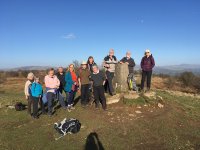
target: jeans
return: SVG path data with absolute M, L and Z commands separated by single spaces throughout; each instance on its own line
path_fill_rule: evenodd
M 113 94 L 114 92 L 113 84 L 114 72 L 112 72 L 106 71 L 107 81 L 107 85 L 109 86 L 107 86 L 110 94 Z
M 151 81 L 152 71 L 142 71 L 142 75 L 141 86 L 141 90 L 145 89 L 144 88 L 144 84 L 147 77 L 147 88 L 150 89 L 151 87 Z
M 38 114 L 38 107 L 39 97 L 33 97 L 33 117 L 36 117 Z
M 48 114 L 52 114 L 53 104 L 53 102 L 55 98 L 55 94 L 50 92 L 47 93 L 48 107 Z
M 90 91 L 89 90 L 90 84 L 84 84 L 86 85 L 81 85 L 81 103 L 82 105 L 86 105 L 89 101 Z
M 134 77 L 134 73 L 130 73 L 128 76 L 127 81 L 128 79 L 128 85 L 131 86 L 129 85 L 131 81 L 132 82 L 132 86 L 134 87 L 129 87 L 130 89 L 133 88 L 135 90 L 137 90 L 136 81 Z
M 74 100 L 76 92 L 71 90 L 68 94 L 68 106 L 72 106 L 74 104 Z
M 104 87 L 102 86 L 95 86 L 93 87 L 94 93 L 94 95 L 96 107 L 100 106 L 99 105 L 99 102 L 101 102 L 103 110 L 104 109 L 106 109 L 107 108 L 105 95 L 104 92 Z
M 57 94 L 58 95 L 56 95 L 60 105 L 64 108 L 66 107 L 65 101 L 64 98 L 60 92 L 58 90 Z

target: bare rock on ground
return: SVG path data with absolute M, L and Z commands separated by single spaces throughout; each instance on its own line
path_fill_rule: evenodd
M 135 111 L 135 113 L 139 114 L 143 113 L 140 111 Z
M 149 98 L 156 98 L 156 93 L 152 91 L 144 93 L 144 97 L 145 96 Z
M 158 107 L 161 108 L 165 107 L 164 106 L 163 104 L 159 103 L 158 102 Z
M 109 97 L 108 96 L 107 101 L 108 106 L 109 104 L 118 103 L 119 102 L 121 98 L 120 94 L 117 94 L 111 97 Z

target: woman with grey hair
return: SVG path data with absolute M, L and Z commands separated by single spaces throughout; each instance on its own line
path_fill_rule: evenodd
M 32 99 L 31 90 L 31 86 L 34 81 L 34 75 L 31 71 L 29 74 L 28 72 L 27 79 L 29 80 L 26 81 L 24 91 L 26 99 L 28 103 L 28 114 L 31 115 L 31 111 Z

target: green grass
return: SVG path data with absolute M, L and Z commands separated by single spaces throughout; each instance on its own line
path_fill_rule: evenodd
M 5 150 L 32 150 L 36 149 L 53 150 L 57 149 L 70 150 L 79 150 L 84 149 L 87 137 L 91 132 L 96 132 L 103 146 L 107 150 L 122 150 L 126 149 L 130 150 L 137 149 L 181 149 L 185 150 L 192 149 L 200 149 L 199 140 L 200 142 L 200 100 L 187 97 L 179 97 L 170 95 L 166 92 L 156 91 L 157 95 L 163 97 L 164 108 L 160 109 L 154 106 L 160 100 L 156 99 L 149 99 L 143 96 L 142 96 L 135 100 L 124 100 L 117 104 L 109 105 L 107 113 L 100 109 L 101 110 L 96 110 L 92 107 L 82 108 L 78 102 L 75 110 L 70 113 L 60 108 L 51 119 L 47 116 L 41 116 L 39 120 L 34 120 L 29 116 L 28 116 L 26 111 L 16 112 L 15 110 L 9 109 L 4 107 L 0 109 L 0 149 Z M 65 118 L 65 117 L 69 118 L 73 117 L 79 119 L 83 127 L 79 133 L 72 135 L 68 135 L 56 142 L 54 138 L 59 136 L 53 128 L 53 124 Z M 24 99 L 23 93 L 0 93 L 0 103 L 4 106 L 10 104 L 15 104 L 15 102 L 20 101 L 26 103 Z M 143 107 L 140 110 L 143 114 L 136 114 L 135 112 L 137 108 L 130 106 L 137 106 L 139 105 Z M 144 108 L 144 104 L 149 104 L 150 106 Z M 129 114 L 134 114 L 135 116 L 129 116 Z

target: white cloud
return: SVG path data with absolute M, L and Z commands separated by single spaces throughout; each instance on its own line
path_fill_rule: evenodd
M 63 38 L 68 39 L 76 39 L 76 37 L 74 33 L 70 33 L 64 36 L 63 37 Z

